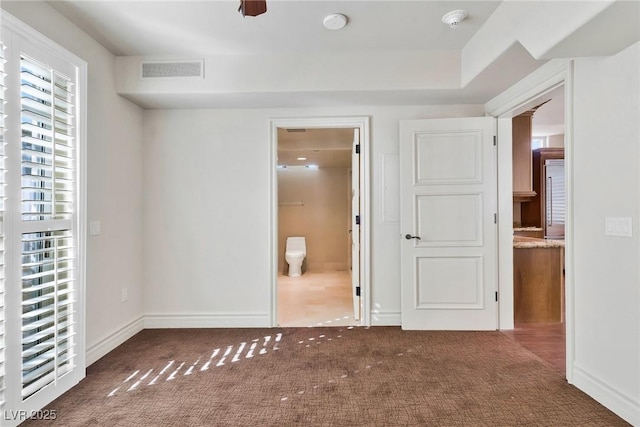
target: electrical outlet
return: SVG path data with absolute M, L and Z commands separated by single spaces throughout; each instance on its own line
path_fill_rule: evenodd
M 605 236 L 632 237 L 632 217 L 605 217 Z
M 128 289 L 126 288 L 122 288 L 122 301 L 123 303 L 128 301 Z

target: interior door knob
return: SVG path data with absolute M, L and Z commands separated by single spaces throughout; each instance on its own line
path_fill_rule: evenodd
M 413 236 L 409 234 L 406 234 L 405 237 L 405 239 L 409 240 L 413 239 L 420 240 L 422 239 L 418 236 Z

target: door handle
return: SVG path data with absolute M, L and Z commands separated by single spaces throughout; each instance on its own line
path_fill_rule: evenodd
M 421 240 L 422 239 L 418 236 L 413 236 L 410 234 L 406 234 L 405 237 L 405 239 L 409 240 L 413 239 L 417 240 Z

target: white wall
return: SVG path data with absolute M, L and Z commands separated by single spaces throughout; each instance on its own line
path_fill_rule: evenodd
M 400 324 L 400 232 L 398 218 L 384 214 L 385 204 L 398 204 L 398 187 L 384 191 L 383 181 L 397 184 L 398 176 L 383 176 L 384 169 L 391 175 L 399 173 L 397 167 L 382 168 L 383 162 L 398 153 L 398 121 L 404 119 L 473 116 L 482 115 L 482 106 L 462 106 L 386 107 L 355 107 L 303 109 L 223 110 L 147 110 L 144 119 L 144 185 L 145 249 L 144 254 L 145 312 L 149 314 L 147 326 L 270 326 L 270 188 L 270 161 L 269 119 L 286 117 L 371 116 L 372 170 L 372 285 L 372 324 Z
M 126 336 L 116 334 L 128 326 L 133 327 L 142 314 L 142 242 L 141 238 L 142 220 L 142 110 L 116 94 L 114 69 L 115 57 L 81 30 L 48 5 L 38 1 L 21 2 L 1 1 L 2 8 L 84 60 L 88 63 L 88 88 L 87 177 L 88 221 L 101 220 L 101 235 L 87 237 L 87 330 L 86 341 L 88 350 L 87 363 L 92 363 Z M 128 288 L 128 302 L 121 303 L 121 288 Z
M 636 44 L 615 56 L 595 59 L 580 59 L 575 61 L 574 100 L 574 181 L 575 289 L 575 346 L 574 383 L 633 424 L 640 425 L 640 147 L 640 44 Z M 631 217 L 633 221 L 633 237 L 608 237 L 604 235 L 605 217 Z

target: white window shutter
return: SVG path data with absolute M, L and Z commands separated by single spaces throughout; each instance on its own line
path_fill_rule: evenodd
M 5 57 L 4 53 L 5 49 L 4 45 L 0 42 L 0 412 L 4 413 L 6 397 L 5 382 L 5 311 L 5 261 L 4 250 L 5 238 L 4 234 L 5 212 L 5 175 L 4 171 L 5 161 L 5 121 L 6 117 L 5 112 Z
M 84 122 L 86 115 L 86 63 L 4 12 L 1 16 L 2 26 L 1 41 L 6 46 L 1 77 L 5 77 L 0 94 L 3 107 L 0 114 L 0 148 L 0 401 L 5 403 L 0 409 L 12 419 L 3 419 L 0 424 L 14 426 L 23 421 L 22 416 L 39 410 L 80 381 L 85 376 L 84 311 L 85 207 L 84 148 Z
M 20 59 L 21 85 L 21 203 L 22 236 L 21 241 L 22 325 L 22 400 L 26 399 L 57 380 L 73 368 L 75 352 L 76 256 L 75 233 L 72 220 L 75 211 L 74 110 L 74 83 L 50 67 L 22 54 Z
M 73 214 L 75 180 L 74 175 L 75 164 L 74 159 L 74 84 L 67 78 L 27 57 L 21 56 L 21 115 L 22 139 L 22 221 L 32 221 L 58 219 L 70 219 Z

